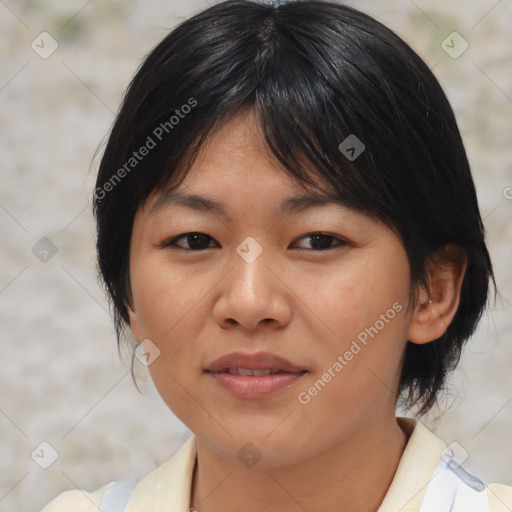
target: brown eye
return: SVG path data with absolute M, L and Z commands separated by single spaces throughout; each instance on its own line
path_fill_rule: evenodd
M 185 233 L 163 243 L 161 247 L 175 247 L 191 251 L 198 251 L 213 247 L 208 243 L 214 240 L 211 236 L 198 232 L 192 232 L 190 233 Z M 303 236 L 298 240 L 307 239 L 311 247 L 310 249 L 303 249 L 309 251 L 324 251 L 347 245 L 348 242 L 338 237 L 322 233 L 313 233 Z M 185 240 L 185 246 L 177 243 L 182 240 Z
M 214 240 L 211 237 L 203 233 L 193 232 L 191 233 L 186 233 L 178 236 L 163 244 L 164 247 L 175 246 L 179 248 L 188 250 L 195 251 L 203 250 L 209 247 L 208 241 Z M 176 241 L 182 240 L 183 238 L 188 246 L 183 247 L 182 245 L 178 245 Z
M 337 237 L 331 235 L 320 233 L 312 233 L 302 237 L 300 240 L 304 239 L 308 239 L 313 251 L 323 251 L 331 249 L 342 246 L 347 244 L 347 242 Z M 332 248 L 332 242 L 338 243 Z

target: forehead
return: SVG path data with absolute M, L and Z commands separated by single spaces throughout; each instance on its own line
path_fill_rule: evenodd
M 261 218 L 273 225 L 288 217 L 298 219 L 316 219 L 323 222 L 343 222 L 344 226 L 353 225 L 367 231 L 371 226 L 383 224 L 381 220 L 355 198 L 351 190 L 335 182 L 311 164 L 302 165 L 300 175 L 307 177 L 307 182 L 282 164 L 267 144 L 260 123 L 252 113 L 240 113 L 233 117 L 219 129 L 210 134 L 200 149 L 190 168 L 182 167 L 163 189 L 155 190 L 136 213 L 135 223 L 146 222 L 156 226 L 168 225 L 170 219 L 177 220 L 207 216 L 215 217 L 225 224 L 234 226 L 242 222 L 257 222 Z
M 247 199 L 253 201 L 260 199 L 259 203 L 271 203 L 273 208 L 278 203 L 277 214 L 291 214 L 312 207 L 331 204 L 346 205 L 345 201 L 329 187 L 324 179 L 310 169 L 306 170 L 308 178 L 314 185 L 305 182 L 287 171 L 271 151 L 266 143 L 261 127 L 254 114 L 250 111 L 237 114 L 220 129 L 210 136 L 199 152 L 197 157 L 181 183 L 177 186 L 170 185 L 165 189 L 154 194 L 151 201 L 150 214 L 155 214 L 164 208 L 176 206 L 229 216 L 230 203 Z
M 161 194 L 152 205 L 148 215 L 154 215 L 166 208 L 173 207 L 179 207 L 191 210 L 212 213 L 229 218 L 231 218 L 230 209 L 226 202 L 214 198 L 209 196 L 186 192 L 176 189 Z M 301 212 L 323 206 L 336 205 L 340 207 L 347 208 L 348 206 L 344 201 L 333 194 L 317 192 L 305 192 L 291 196 L 287 196 L 279 202 L 276 213 L 283 215 L 288 215 Z

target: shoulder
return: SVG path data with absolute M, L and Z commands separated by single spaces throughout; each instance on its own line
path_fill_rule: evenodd
M 512 486 L 502 484 L 494 483 L 487 486 L 489 498 L 490 508 L 490 512 L 510 512 L 512 509 Z
M 63 492 L 57 496 L 40 511 L 43 512 L 68 512 L 71 510 L 74 512 L 97 512 L 103 495 L 113 482 L 110 483 L 97 490 L 92 492 L 88 492 L 81 490 L 70 490 Z
M 163 503 L 169 504 L 169 510 L 188 510 L 190 493 L 196 458 L 196 448 L 195 437 L 191 436 L 173 456 L 139 480 L 131 496 L 127 509 L 131 511 L 139 511 L 156 510 Z M 93 492 L 87 492 L 79 489 L 66 491 L 58 495 L 40 511 L 43 512 L 97 512 L 105 493 L 115 482 L 110 483 Z
M 441 463 L 454 454 L 444 442 L 424 424 L 417 420 L 403 417 L 396 418 L 402 427 L 409 435 L 409 440 L 392 484 L 389 490 L 382 507 L 382 512 L 396 512 L 396 510 L 410 510 L 416 512 L 420 510 L 431 510 L 426 507 L 424 502 L 428 499 L 434 503 L 432 510 L 441 510 L 435 504 L 439 500 L 440 492 L 456 492 L 457 500 L 452 505 L 458 505 L 461 510 L 480 510 L 476 504 L 480 502 L 481 510 L 492 512 L 512 512 L 512 486 L 501 483 L 489 483 L 481 481 L 469 465 L 466 469 L 462 462 L 454 465 Z M 445 479 L 433 478 L 442 468 Z M 412 501 L 409 497 L 404 503 L 404 497 L 411 495 L 416 496 Z M 485 497 L 479 495 L 483 488 L 487 490 Z M 427 496 L 427 487 L 431 487 L 430 496 Z M 457 506 L 449 510 L 458 510 Z M 419 493 L 418 486 L 422 489 Z M 472 504 L 472 508 L 468 504 Z

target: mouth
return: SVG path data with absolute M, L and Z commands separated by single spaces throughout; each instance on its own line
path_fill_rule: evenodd
M 212 363 L 208 367 L 205 371 L 212 373 L 229 373 L 233 375 L 242 375 L 246 376 L 251 375 L 258 376 L 279 373 L 299 373 L 308 371 L 292 363 L 286 359 L 271 353 L 262 352 L 251 354 L 240 352 L 233 352 L 217 359 Z M 259 373 L 261 372 L 269 372 L 267 373 Z
M 288 372 L 278 368 L 257 369 L 245 368 L 233 367 L 229 367 L 224 370 L 219 372 L 212 372 L 215 373 L 226 373 L 231 375 L 248 376 L 264 376 L 271 375 L 289 373 L 287 374 L 296 373 L 301 373 L 299 372 Z
M 214 361 L 204 372 L 214 379 L 221 388 L 237 398 L 262 398 L 288 388 L 300 379 L 307 371 L 285 359 L 270 353 L 245 354 L 239 352 L 226 355 Z

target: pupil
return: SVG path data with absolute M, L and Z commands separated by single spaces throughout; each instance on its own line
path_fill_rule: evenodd
M 188 235 L 188 241 L 191 248 L 202 249 L 205 241 L 207 241 L 207 237 L 204 235 L 198 234 L 194 234 L 192 235 Z M 206 248 L 208 246 L 207 242 L 206 244 Z
M 314 248 L 324 249 L 330 247 L 332 242 L 331 237 L 330 237 L 326 235 L 310 235 L 310 239 L 311 243 Z M 324 241 L 324 243 L 318 243 L 319 239 Z

